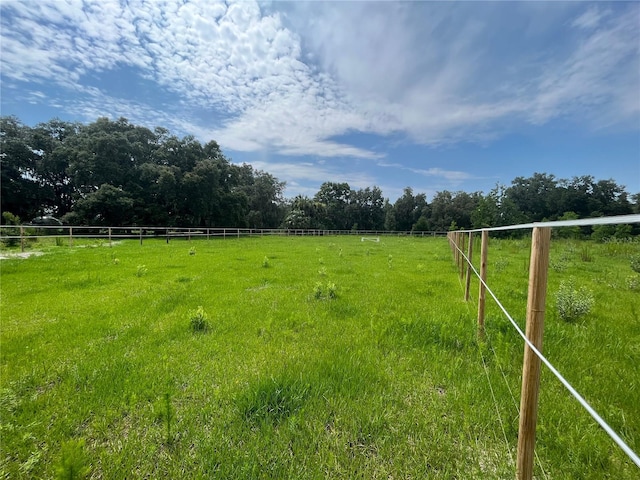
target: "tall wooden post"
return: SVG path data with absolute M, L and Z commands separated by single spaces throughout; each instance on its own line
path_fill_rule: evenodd
M 24 252 L 24 227 L 22 226 L 20 226 L 20 238 L 21 252 Z
M 485 285 L 487 278 L 488 241 L 488 231 L 483 229 L 481 240 L 481 252 L 480 275 L 481 281 L 479 286 L 478 309 L 478 332 L 480 336 L 484 336 L 485 320 L 485 311 L 486 289 Z
M 459 256 L 460 262 L 459 269 L 459 273 L 461 280 L 464 276 L 465 268 L 465 263 L 466 263 L 462 252 L 464 252 L 465 248 L 465 238 L 466 238 L 465 234 L 461 232 L 459 235 L 459 250 L 460 248 Z
M 71 227 L 69 227 L 69 246 L 72 247 L 73 245 L 73 228 Z
M 517 459 L 517 480 L 529 480 L 533 478 L 533 473 L 535 438 L 537 418 L 541 360 L 525 342 L 520 411 Z M 542 352 L 545 307 L 551 231 L 550 227 L 537 227 L 533 229 L 531 250 L 526 325 L 526 336 L 538 351 Z
M 139 233 L 139 237 L 140 245 L 144 244 L 143 243 L 143 230 L 141 226 Z
M 110 226 L 108 229 L 108 233 L 109 247 L 112 247 L 112 229 Z
M 469 301 L 470 295 L 471 268 L 472 257 L 473 243 L 473 233 L 469 231 L 468 238 L 468 246 L 467 255 L 469 263 L 466 267 L 466 272 L 465 293 L 465 301 Z

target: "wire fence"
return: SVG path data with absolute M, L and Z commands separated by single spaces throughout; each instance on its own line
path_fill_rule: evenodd
M 221 238 L 233 238 L 271 236 L 330 236 L 351 235 L 368 237 L 395 236 L 428 237 L 444 236 L 448 233 L 444 231 L 401 231 L 367 230 L 300 229 L 275 229 L 204 227 L 200 228 L 188 227 L 177 227 L 133 226 L 123 227 L 36 225 L 4 225 L 0 227 L 0 241 L 3 245 L 19 243 L 23 252 L 27 242 L 39 239 L 68 239 L 69 245 L 73 245 L 74 239 L 103 239 L 111 242 L 115 240 L 134 239 L 139 240 L 141 244 L 146 239 L 164 239 L 168 244 L 172 239 Z
M 525 334 L 486 282 L 486 272 L 482 272 L 485 266 L 481 264 L 481 273 L 474 267 L 471 259 L 472 247 L 472 234 L 476 232 L 483 232 L 483 242 L 482 263 L 486 262 L 485 240 L 484 236 L 493 231 L 498 231 L 524 229 L 548 229 L 560 227 L 590 226 L 599 225 L 612 225 L 640 223 L 640 214 L 621 216 L 551 222 L 544 222 L 524 224 L 482 229 L 464 230 L 449 233 L 448 237 L 458 265 L 461 269 L 461 279 L 465 267 L 467 274 L 465 297 L 468 301 L 469 277 L 471 271 L 478 279 L 481 286 L 481 298 L 485 289 L 513 327 L 522 338 L 529 349 L 551 372 L 596 422 L 631 460 L 636 466 L 640 467 L 640 457 L 627 444 L 607 423 L 572 385 L 565 378 L 540 351 L 529 336 Z M 484 336 L 484 304 L 481 313 L 479 300 L 479 314 L 478 321 L 480 334 Z M 469 246 L 468 255 L 463 251 L 465 234 L 469 237 Z M 523 434 L 521 421 L 519 435 L 519 444 L 518 457 L 522 455 L 520 448 L 520 438 Z M 547 249 L 544 279 L 546 296 L 546 269 L 548 265 L 548 251 Z M 531 285 L 533 280 L 530 275 L 530 282 L 528 310 L 530 306 L 532 292 Z M 518 478 L 531 478 L 531 475 L 523 475 L 518 471 Z M 534 250 L 535 246 L 532 241 L 532 265 L 535 254 Z M 527 316 L 527 334 L 529 330 L 529 310 Z M 518 413 L 522 416 L 522 403 Z M 523 392 L 525 369 L 523 368 Z M 489 379 L 489 383 L 493 396 L 493 390 Z M 518 468 L 522 461 L 518 458 Z M 544 307 L 541 313 L 544 319 Z M 534 399 L 537 403 L 537 391 Z M 533 429 L 535 433 L 535 417 Z M 499 418 L 501 426 L 503 420 Z M 537 416 L 537 404 L 535 410 Z

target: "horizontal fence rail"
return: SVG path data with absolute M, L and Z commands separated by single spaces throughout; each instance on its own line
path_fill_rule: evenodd
M 487 291 L 525 343 L 525 353 L 523 363 L 522 391 L 518 440 L 517 478 L 521 480 L 529 480 L 533 478 L 533 464 L 539 381 L 539 366 L 541 361 L 628 457 L 636 466 L 640 467 L 640 458 L 559 372 L 541 352 L 545 307 L 547 272 L 549 260 L 549 246 L 551 239 L 551 228 L 559 227 L 608 225 L 640 223 L 640 214 L 611 217 L 523 224 L 482 229 L 462 230 L 447 233 L 448 239 L 462 280 L 466 269 L 465 300 L 469 300 L 469 287 L 471 271 L 478 277 L 480 286 L 478 304 L 478 335 L 484 338 L 484 323 L 485 291 Z M 533 228 L 529 277 L 526 334 L 518 325 L 488 285 L 486 272 L 489 232 Z M 472 264 L 472 254 L 473 234 L 477 232 L 482 232 L 480 273 Z M 469 249 L 464 253 L 466 241 Z
M 106 227 L 102 226 L 38 225 L 27 224 L 23 225 L 0 225 L 0 243 L 9 240 L 19 241 L 23 252 L 27 239 L 44 239 L 59 238 L 68 239 L 71 247 L 74 239 L 105 239 L 109 241 L 127 239 L 138 239 L 141 243 L 146 239 L 158 238 L 165 239 L 167 243 L 172 239 L 182 238 L 190 240 L 194 238 L 231 238 L 273 236 L 335 236 L 348 235 L 368 237 L 393 236 L 428 237 L 443 237 L 448 233 L 444 231 L 394 231 L 372 230 L 342 230 L 320 229 L 268 229 L 246 228 L 200 227 L 158 227 L 150 226 Z

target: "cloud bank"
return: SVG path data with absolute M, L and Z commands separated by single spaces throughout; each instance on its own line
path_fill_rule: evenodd
M 385 153 L 347 139 L 353 133 L 399 138 L 404 142 L 434 146 L 459 142 L 488 142 L 519 124 L 541 125 L 560 118 L 595 128 L 637 128 L 640 117 L 640 4 L 505 3 L 491 4 L 328 2 L 260 4 L 248 1 L 227 4 L 209 1 L 131 0 L 127 2 L 70 0 L 49 2 L 2 2 L 2 76 L 4 92 L 11 92 L 12 86 L 31 84 L 34 100 L 47 84 L 75 94 L 49 98 L 50 102 L 91 120 L 100 115 L 123 115 L 139 123 L 165 125 L 207 140 L 214 138 L 227 149 L 240 152 L 266 152 L 277 155 L 381 160 Z M 114 90 L 104 78 L 121 73 L 134 74 L 142 84 L 157 86 L 162 101 L 151 102 L 142 95 L 128 95 Z M 424 166 L 414 173 L 459 180 L 467 174 Z

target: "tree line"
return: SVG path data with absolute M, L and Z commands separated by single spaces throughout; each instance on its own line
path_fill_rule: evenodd
M 443 231 L 455 228 L 480 228 L 538 221 L 616 215 L 640 212 L 640 194 L 631 195 L 613 180 L 597 180 L 589 175 L 563 179 L 544 173 L 514 179 L 509 186 L 498 185 L 487 194 L 443 191 L 436 193 L 429 203 L 424 193 L 414 193 L 409 186 L 394 203 L 389 202 L 378 186 L 355 190 L 348 183 L 325 182 L 312 198 L 300 195 L 288 200 L 284 196 L 285 182 L 248 164 L 236 165 L 226 158 L 215 141 L 202 144 L 192 136 L 177 137 L 161 126 L 152 130 L 131 124 L 125 117 L 114 121 L 104 118 L 85 124 L 54 119 L 30 128 L 14 116 L 0 117 L 1 205 L 4 223 L 27 222 L 36 216 L 51 215 L 70 225 L 151 226 L 341 229 L 404 231 Z

